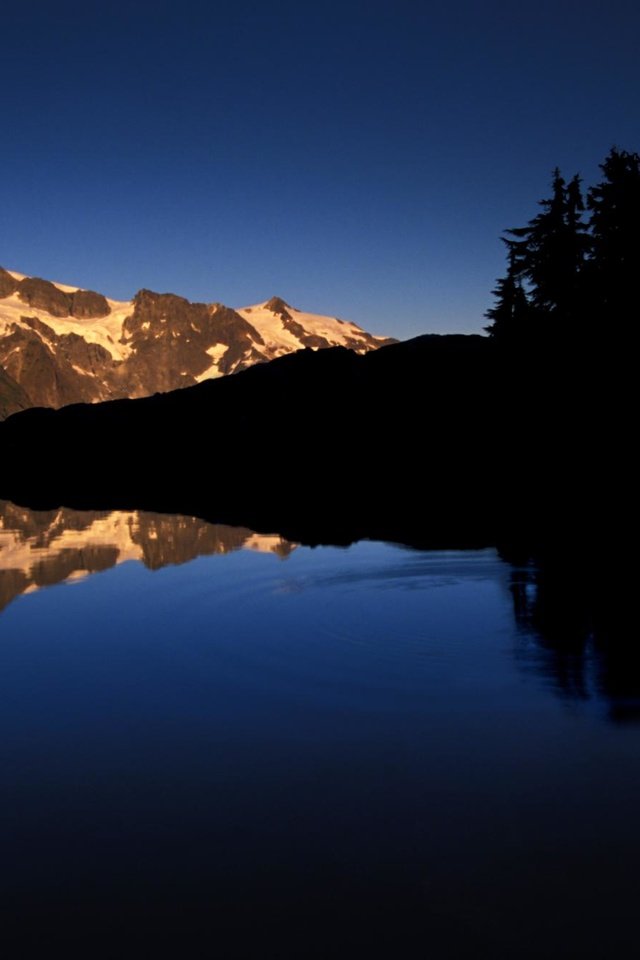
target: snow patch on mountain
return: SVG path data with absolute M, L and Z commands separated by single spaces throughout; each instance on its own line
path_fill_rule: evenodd
M 25 304 L 16 293 L 0 301 L 0 338 L 11 330 L 13 324 L 20 326 L 23 317 L 35 317 L 49 327 L 59 336 L 74 334 L 82 336 L 87 342 L 97 344 L 105 348 L 115 360 L 123 360 L 131 353 L 130 346 L 121 342 L 124 319 L 132 313 L 132 305 L 130 301 L 121 302 L 107 299 L 111 313 L 105 318 L 82 319 L 73 317 L 57 317 L 42 309 Z M 77 292 L 78 288 L 54 284 L 59 289 L 65 292 Z M 16 277 L 20 276 L 12 273 Z
M 297 350 L 306 345 L 313 347 L 313 343 L 305 344 L 301 337 L 311 340 L 315 338 L 326 341 L 325 346 L 347 346 L 365 352 L 373 346 L 376 341 L 378 346 L 386 341 L 386 337 L 376 337 L 368 334 L 356 324 L 334 317 L 309 313 L 290 306 L 284 301 L 274 297 L 267 301 L 236 309 L 238 313 L 258 330 L 270 351 L 276 355 Z
M 211 365 L 202 373 L 194 377 L 198 383 L 204 380 L 218 377 L 223 375 L 220 370 L 220 362 L 229 349 L 228 345 L 217 343 L 205 351 L 211 357 L 212 361 Z

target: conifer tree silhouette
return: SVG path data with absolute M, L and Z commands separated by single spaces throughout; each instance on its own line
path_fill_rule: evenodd
M 519 339 L 525 335 L 532 311 L 528 299 L 516 270 L 514 253 L 510 249 L 508 257 L 509 261 L 506 276 L 498 280 L 492 292 L 496 299 L 494 306 L 485 312 L 485 317 L 493 322 L 483 328 L 494 337 L 503 341 Z
M 590 315 L 596 333 L 603 323 L 615 326 L 622 325 L 631 313 L 637 314 L 639 301 L 638 278 L 640 271 L 640 244 L 638 237 L 640 226 L 640 155 L 613 147 L 600 167 L 605 178 L 588 192 L 587 205 L 591 214 L 590 221 L 592 252 L 588 265 L 586 287 Z
M 582 218 L 584 207 L 579 176 L 574 176 L 568 185 L 557 168 L 553 173 L 551 198 L 540 200 L 541 211 L 526 226 L 507 230 L 503 242 L 507 245 L 509 266 L 507 276 L 493 291 L 498 299 L 496 306 L 485 315 L 494 321 L 488 329 L 491 335 L 503 337 L 505 327 L 510 326 L 514 336 L 547 336 L 560 337 L 571 333 L 577 321 L 579 313 L 581 279 L 589 244 L 587 228 Z

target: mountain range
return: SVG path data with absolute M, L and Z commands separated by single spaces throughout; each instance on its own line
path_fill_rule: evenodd
M 250 366 L 305 348 L 322 349 L 339 345 L 364 354 L 394 340 L 369 334 L 354 323 L 298 310 L 277 297 L 248 307 L 233 309 L 220 303 L 195 303 L 174 294 L 141 290 L 129 301 L 116 301 L 96 292 L 0 269 L 0 419 L 31 406 L 61 407 L 71 403 L 142 397 L 194 385 L 204 380 L 238 372 Z

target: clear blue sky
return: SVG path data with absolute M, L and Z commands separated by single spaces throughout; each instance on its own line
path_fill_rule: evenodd
M 640 5 L 634 0 L 540 0 L 530 7 L 502 0 L 430 2 L 216 2 L 21 2 L 4 8 L 0 20 L 1 137 L 0 265 L 129 298 L 140 286 L 240 306 L 278 294 L 297 307 L 353 319 L 374 331 L 404 337 L 428 331 L 480 331 L 494 281 L 504 268 L 501 229 L 526 223 L 547 191 L 553 166 L 592 182 L 610 145 L 640 150 Z

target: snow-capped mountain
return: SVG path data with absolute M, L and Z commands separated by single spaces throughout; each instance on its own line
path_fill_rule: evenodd
M 219 303 L 193 303 L 179 296 L 140 290 L 131 301 L 115 301 L 95 292 L 27 276 L 0 268 L 0 419 L 17 410 L 33 406 L 59 407 L 71 403 L 143 396 L 193 385 L 206 379 L 237 372 L 247 367 L 307 347 L 318 349 L 340 345 L 364 354 L 392 340 L 369 334 L 354 323 L 300 311 L 277 298 L 236 310 Z

